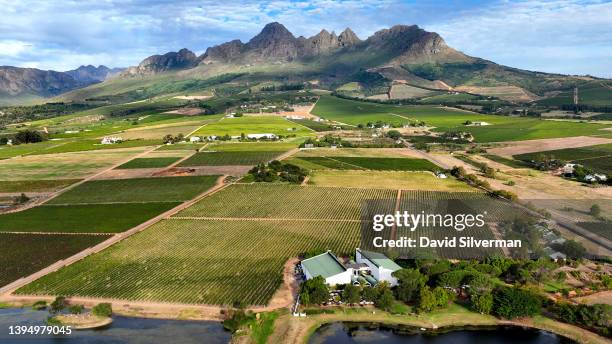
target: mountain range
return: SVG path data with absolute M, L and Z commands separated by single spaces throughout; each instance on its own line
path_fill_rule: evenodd
M 124 69 L 118 68 L 112 69 L 102 65 L 96 67 L 92 65 L 88 65 L 64 72 L 60 72 L 49 70 L 42 70 L 34 68 L 23 68 L 7 66 L 0 66 L 0 104 L 4 98 L 6 102 L 12 99 L 22 99 L 30 97 L 36 98 L 41 97 L 50 97 L 58 95 L 74 89 L 85 87 L 92 84 L 101 82 L 121 72 Z
M 364 96 L 375 94 L 391 84 L 400 83 L 427 89 L 452 90 L 497 97 L 515 102 L 528 102 L 545 98 L 567 90 L 580 83 L 598 79 L 590 77 L 580 77 L 529 71 L 504 66 L 481 58 L 469 56 L 448 46 L 439 34 L 426 31 L 416 25 L 398 25 L 378 31 L 368 38 L 360 39 L 349 27 L 339 34 L 323 30 L 311 37 L 295 36 L 282 24 L 274 22 L 266 25 L 261 32 L 247 42 L 234 40 L 208 48 L 199 56 L 188 49 L 147 57 L 139 64 L 120 71 L 103 67 L 83 66 L 75 70 L 62 73 L 0 66 L 0 93 L 16 95 L 29 92 L 43 97 L 62 95 L 54 99 L 76 101 L 98 97 L 119 96 L 118 99 L 142 99 L 160 94 L 193 91 L 217 83 L 216 91 L 229 90 L 228 81 L 234 84 L 248 84 L 272 82 L 288 83 L 309 83 L 320 88 L 335 90 L 349 83 L 356 83 Z

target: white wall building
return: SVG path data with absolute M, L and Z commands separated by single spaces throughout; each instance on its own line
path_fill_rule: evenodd
M 350 284 L 351 282 L 353 272 L 351 268 L 346 268 L 330 250 L 322 254 L 306 259 L 301 262 L 302 269 L 307 280 L 320 276 L 324 278 L 327 285 L 331 286 L 338 285 Z
M 392 276 L 392 273 L 402 268 L 383 254 L 374 252 L 363 251 L 358 248 L 356 250 L 356 262 L 366 264 L 370 269 L 372 276 L 378 281 L 387 281 L 391 286 L 395 286 L 398 282 L 396 278 Z

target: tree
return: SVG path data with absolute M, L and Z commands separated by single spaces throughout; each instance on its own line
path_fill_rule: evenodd
M 33 130 L 22 130 L 17 133 L 14 138 L 15 144 L 21 144 L 41 142 L 45 140 L 46 139 L 45 135 L 37 131 Z
M 342 293 L 342 301 L 348 304 L 354 304 L 359 303 L 360 299 L 361 299 L 359 287 L 355 286 L 351 284 L 347 284 L 345 288 Z
M 398 279 L 398 285 L 395 291 L 397 299 L 402 301 L 406 303 L 412 302 L 416 297 L 419 290 L 424 286 L 428 279 L 426 275 L 421 274 L 418 269 L 402 269 L 393 273 L 393 276 Z
M 84 309 L 83 305 L 76 304 L 74 305 L 70 305 L 68 309 L 71 314 L 80 314 L 82 313 Z
M 66 299 L 64 296 L 59 296 L 50 304 L 49 311 L 50 313 L 54 314 L 59 312 L 65 308 L 67 304 Z
M 388 311 L 392 305 L 394 300 L 393 294 L 391 290 L 387 288 L 385 288 L 379 294 L 376 300 L 375 301 L 375 306 L 380 309 Z
M 419 312 L 429 312 L 433 310 L 437 307 L 438 303 L 436 299 L 436 295 L 432 292 L 430 288 L 426 286 L 420 289 L 419 293 L 418 302 L 417 308 Z
M 399 131 L 395 130 L 389 130 L 386 134 L 386 136 L 394 140 L 401 138 L 401 133 Z
M 496 314 L 504 318 L 511 319 L 528 316 L 532 316 L 538 314 L 541 308 L 541 298 L 537 295 L 529 290 L 523 289 L 517 287 L 511 288 L 507 287 L 503 287 L 496 290 L 493 297 L 494 303 L 494 307 Z
M 471 300 L 473 310 L 482 314 L 490 314 L 492 310 L 493 306 L 493 295 L 490 293 L 484 293 L 482 294 L 472 294 L 470 298 Z
M 568 257 L 575 258 L 583 258 L 586 253 L 586 249 L 580 243 L 573 240 L 568 240 L 563 243 L 564 244 L 559 245 L 555 245 L 555 248 L 566 254 Z
M 451 293 L 453 294 L 450 293 L 445 289 L 441 287 L 437 287 L 433 289 L 433 293 L 435 298 L 437 302 L 436 307 L 442 308 L 447 307 L 449 302 L 453 300 L 456 295 L 457 294 Z
M 321 304 L 329 300 L 329 291 L 327 286 L 323 277 L 317 276 L 313 278 L 304 282 L 301 287 L 300 298 L 303 304 L 309 305 L 310 304 Z
M 370 302 L 374 302 L 378 297 L 378 293 L 376 289 L 372 287 L 368 286 L 367 286 L 362 289 L 361 294 L 362 298 L 366 301 Z
M 493 287 L 493 282 L 490 277 L 484 274 L 480 273 L 476 273 L 467 277 L 467 283 L 470 287 L 471 293 L 480 294 L 484 292 L 490 292 Z
M 590 208 L 589 214 L 593 216 L 594 217 L 599 217 L 601 214 L 601 207 L 597 204 L 593 204 Z
M 100 303 L 92 308 L 92 314 L 102 317 L 108 317 L 112 316 L 112 307 L 110 303 Z

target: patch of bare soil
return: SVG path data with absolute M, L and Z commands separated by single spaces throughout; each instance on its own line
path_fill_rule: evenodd
M 182 176 L 184 176 L 195 175 L 196 170 L 193 168 L 187 168 L 173 167 L 167 169 L 161 170 L 152 174 L 152 176 L 157 177 Z
M 611 143 L 612 139 L 599 137 L 581 136 L 575 137 L 533 140 L 510 142 L 505 142 L 503 147 L 489 149 L 488 152 L 492 154 L 508 157 L 514 155 L 567 148 L 575 148 L 595 145 Z
M 587 304 L 603 304 L 612 305 L 612 290 L 608 290 L 610 291 L 605 291 L 596 293 L 586 296 L 575 298 L 573 300 L 580 303 Z
M 279 115 L 284 116 L 301 116 L 305 118 L 314 118 L 317 116 L 312 115 L 311 112 L 315 105 L 316 104 L 311 104 L 313 105 L 299 106 L 293 106 L 293 111 L 282 111 L 278 112 Z
M 187 108 L 182 108 L 174 110 L 164 112 L 164 113 L 169 114 L 178 114 L 188 116 L 192 116 L 200 114 L 204 112 L 204 110 L 200 108 L 196 107 L 185 107 Z
M 253 166 L 228 165 L 222 166 L 207 166 L 191 167 L 195 170 L 192 175 L 229 175 L 238 177 L 243 175 L 247 173 Z

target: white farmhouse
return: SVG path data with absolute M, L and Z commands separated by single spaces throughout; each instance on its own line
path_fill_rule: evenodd
M 353 271 L 345 267 L 331 251 L 328 251 L 322 254 L 306 259 L 301 262 L 302 269 L 307 280 L 320 276 L 324 278 L 327 285 L 331 286 L 338 285 L 343 285 L 351 283 Z
M 200 137 L 196 136 L 191 136 L 190 138 L 190 142 L 194 143 L 199 142 L 203 141 L 202 140 Z
M 366 264 L 370 269 L 372 276 L 378 281 L 387 281 L 391 286 L 395 286 L 398 282 L 396 278 L 392 276 L 392 273 L 402 268 L 383 254 L 374 252 L 363 251 L 358 248 L 356 250 L 356 262 Z
M 105 137 L 101 140 L 101 144 L 113 144 L 122 142 L 124 140 L 120 137 L 117 137 L 111 136 L 109 137 Z

